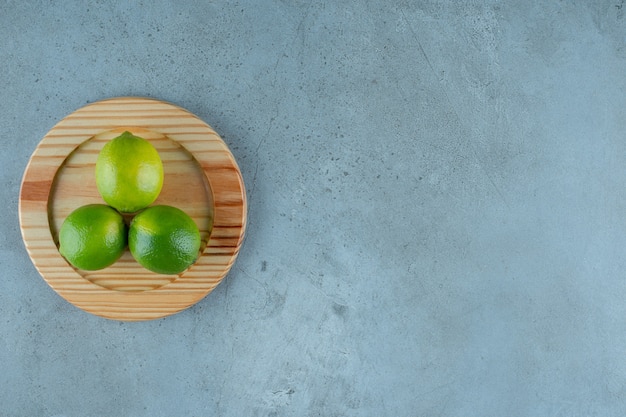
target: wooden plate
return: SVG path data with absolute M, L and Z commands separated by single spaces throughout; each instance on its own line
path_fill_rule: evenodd
M 46 134 L 35 150 L 24 173 L 19 200 L 20 225 L 26 248 L 36 268 L 47 283 L 66 300 L 85 311 L 105 318 L 128 321 L 150 320 L 171 315 L 196 303 L 215 288 L 231 268 L 239 251 L 245 233 L 247 206 L 243 180 L 237 164 L 227 146 L 210 126 L 184 109 L 158 100 L 133 97 L 125 97 L 101 101 L 86 106 L 67 116 Z M 202 240 L 201 255 L 195 264 L 179 275 L 161 275 L 148 271 L 136 263 L 128 251 L 113 266 L 97 271 L 84 271 L 72 267 L 58 252 L 58 230 L 69 212 L 85 204 L 104 203 L 95 186 L 95 163 L 102 145 L 126 130 L 149 140 L 159 151 L 164 167 L 164 186 L 155 204 L 166 204 L 180 208 L 192 217 L 200 229 Z

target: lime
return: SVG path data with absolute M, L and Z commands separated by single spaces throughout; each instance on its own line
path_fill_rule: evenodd
M 161 191 L 163 183 L 163 165 L 158 152 L 150 142 L 127 131 L 104 145 L 97 158 L 95 175 L 97 188 L 106 203 L 124 213 L 133 213 L 146 207 L 155 201 Z
M 156 205 L 148 208 L 136 215 L 131 222 L 128 240 L 131 253 L 137 262 L 147 269 L 154 272 L 171 275 L 182 272 L 194 263 L 198 257 L 201 242 L 199 230 L 194 220 L 183 211 L 174 207 L 163 205 Z
M 75 209 L 64 221 L 59 232 L 60 253 L 67 261 L 75 267 L 84 270 L 96 270 L 104 268 L 112 264 L 121 257 L 127 243 L 127 228 L 121 214 L 111 207 L 101 204 L 91 204 Z

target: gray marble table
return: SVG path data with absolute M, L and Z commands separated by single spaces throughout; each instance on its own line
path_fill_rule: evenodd
M 0 202 L 0 234 L 0 416 L 59 417 L 108 416 L 626 416 L 626 26 L 624 1 L 541 2 L 535 1 L 221 1 L 6 1 L 0 2 Z M 184 107 L 215 127 L 233 152 L 245 179 L 249 204 L 247 237 L 232 271 L 216 290 L 190 309 L 161 320 L 137 323 L 111 321 L 85 313 L 58 296 L 38 275 L 23 245 L 17 216 L 21 176 L 38 141 L 64 116 L 89 103 L 116 96 L 150 96 Z

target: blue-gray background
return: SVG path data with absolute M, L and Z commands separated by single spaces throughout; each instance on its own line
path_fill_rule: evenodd
M 622 0 L 574 2 L 510 1 L 186 1 L 5 1 L 0 2 L 0 200 L 0 225 L 0 416 L 530 416 L 626 416 L 626 9 Z M 65 302 L 38 276 L 22 244 L 17 212 L 20 178 L 37 143 L 56 122 L 83 105 L 112 96 L 150 96 L 183 106 L 211 124 L 222 135 L 240 164 L 249 197 L 249 225 L 246 241 L 232 271 L 213 293 L 181 314 L 153 322 L 122 323 L 91 316 Z

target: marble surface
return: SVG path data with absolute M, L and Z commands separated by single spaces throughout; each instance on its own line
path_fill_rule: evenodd
M 623 1 L 552 2 L 488 1 L 469 2 L 377 0 L 344 2 L 266 1 L 58 1 L 0 2 L 0 163 L 1 169 L 0 270 L 0 415 L 57 417 L 118 416 L 622 416 L 626 414 L 626 22 Z M 63 300 L 39 277 L 24 248 L 17 219 L 21 176 L 37 143 L 61 118 L 88 103 L 115 96 L 145 96 L 172 102 L 198 115 L 221 134 L 240 164 L 250 199 L 247 238 L 234 268 L 216 290 L 190 309 L 161 320 L 138 323 L 110 321 L 87 314 Z

